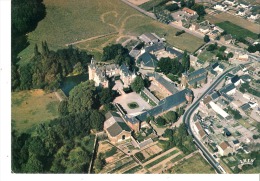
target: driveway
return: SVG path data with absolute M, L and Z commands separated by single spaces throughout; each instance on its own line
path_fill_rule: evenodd
M 120 104 L 127 112 L 127 114 L 131 114 L 139 112 L 141 113 L 144 109 L 148 110 L 151 109 L 151 106 L 138 94 L 134 92 L 133 92 L 131 93 L 130 93 L 122 95 L 121 96 L 116 98 L 113 102 L 116 103 Z M 139 107 L 134 109 L 130 109 L 127 104 L 131 103 L 132 102 L 136 102 L 139 106 Z

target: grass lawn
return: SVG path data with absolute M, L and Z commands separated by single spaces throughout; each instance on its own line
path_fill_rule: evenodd
M 190 158 L 181 162 L 173 167 L 172 169 L 171 167 L 171 173 L 175 173 L 190 174 L 207 174 L 211 174 L 215 173 L 214 169 L 208 164 L 200 154 L 201 153 L 198 153 L 196 154 Z
M 198 57 L 198 59 L 199 59 L 205 63 L 207 61 L 211 61 L 213 58 L 215 54 L 209 51 L 205 51 L 207 50 L 204 51 L 201 53 L 200 54 Z
M 48 121 L 54 118 L 58 117 L 58 109 L 59 101 L 55 95 L 54 93 L 45 93 L 43 90 L 39 89 L 38 90 L 24 91 L 16 92 L 12 92 L 11 99 L 12 103 L 11 114 L 12 118 L 15 128 L 19 131 L 24 131 L 32 127 L 33 126 L 43 122 Z
M 175 34 L 178 30 L 165 24 L 163 24 L 144 15 L 119 0 L 108 0 L 104 1 L 100 0 L 78 0 L 77 2 L 66 0 L 44 0 L 47 13 L 45 18 L 39 22 L 35 31 L 28 33 L 28 38 L 30 45 L 19 54 L 21 58 L 20 64 L 28 62 L 33 55 L 33 49 L 35 44 L 40 45 L 42 41 L 47 41 L 50 49 L 55 50 L 61 48 L 65 48 L 67 44 L 75 43 L 75 42 L 83 40 L 82 42 L 73 45 L 79 48 L 87 50 L 96 56 L 95 58 L 100 58 L 103 47 L 112 43 L 121 42 L 134 36 L 138 36 L 142 33 L 147 32 L 153 32 L 166 35 L 168 43 L 181 49 L 186 49 L 191 52 L 195 50 L 203 44 L 203 40 L 191 35 L 185 33 L 181 36 L 175 37 Z M 100 36 L 108 34 L 108 36 Z
M 139 106 L 136 102 L 132 102 L 127 104 L 130 109 L 135 109 L 139 107 Z
M 244 127 L 248 129 L 248 128 L 252 127 L 247 121 L 240 119 L 238 122 Z
M 260 25 L 249 21 L 240 17 L 236 16 L 223 12 L 223 13 L 218 14 L 213 16 L 208 14 L 205 17 L 205 19 L 209 20 L 210 22 L 214 24 L 226 21 L 229 21 L 237 25 L 255 33 L 259 33 Z
M 246 36 L 250 37 L 254 39 L 257 39 L 257 34 L 254 33 L 237 25 L 232 23 L 228 21 L 224 21 L 224 22 L 217 23 L 216 25 L 223 29 L 229 34 L 230 34 L 234 37 L 237 38 L 242 37 L 240 38 L 245 38 Z

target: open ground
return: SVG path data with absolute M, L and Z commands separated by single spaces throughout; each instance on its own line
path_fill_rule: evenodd
M 209 20 L 210 22 L 215 24 L 218 23 L 226 21 L 229 21 L 235 24 L 251 31 L 258 34 L 260 31 L 260 25 L 258 24 L 256 24 L 244 19 L 227 13 L 224 12 L 213 16 L 208 14 L 208 15 L 205 16 L 205 19 Z
M 153 32 L 157 33 L 161 36 L 164 35 L 170 45 L 175 46 L 181 49 L 186 49 L 191 52 L 195 50 L 203 44 L 203 40 L 185 33 L 181 36 L 174 36 L 178 30 L 154 20 L 142 14 L 136 10 L 128 6 L 119 0 L 98 0 L 94 1 L 88 0 L 78 0 L 77 3 L 67 0 L 43 0 L 46 7 L 47 15 L 43 20 L 39 22 L 36 30 L 27 34 L 30 45 L 19 54 L 22 60 L 18 63 L 27 63 L 33 55 L 33 49 L 36 42 L 39 46 L 42 41 L 47 41 L 50 49 L 54 50 L 65 47 L 69 44 L 73 44 L 79 48 L 88 50 L 99 58 L 104 47 L 112 43 L 120 43 L 146 32 Z
M 19 131 L 24 131 L 28 129 L 33 126 L 43 122 L 48 121 L 57 117 L 58 117 L 58 109 L 59 101 L 55 94 L 56 93 L 47 93 L 40 89 L 35 89 L 37 90 L 24 91 L 16 92 L 12 92 L 12 103 L 11 116 L 13 121 L 14 119 L 13 126 Z
M 172 173 L 179 173 L 186 174 L 193 173 L 200 174 L 198 173 L 210 174 L 215 173 L 214 169 L 210 166 L 210 164 L 205 161 L 200 154 L 200 153 L 195 154 L 195 155 L 188 159 L 184 160 L 178 164 L 174 166 L 171 170 Z
M 151 0 L 127 0 L 130 2 L 135 5 L 140 5 L 149 1 Z

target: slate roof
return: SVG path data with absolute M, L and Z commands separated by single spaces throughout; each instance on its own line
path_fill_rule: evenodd
M 141 121 L 145 121 L 147 117 L 151 116 L 155 116 L 170 109 L 183 103 L 186 102 L 185 94 L 188 93 L 192 92 L 191 91 L 190 89 L 185 89 L 172 95 L 167 97 L 159 102 L 159 105 L 158 105 L 147 111 L 142 113 L 141 114 L 136 116 L 137 119 Z
M 158 62 L 157 58 L 153 55 L 147 52 L 144 53 L 140 56 L 139 56 L 138 60 L 143 63 L 143 66 L 150 67 L 156 67 Z
M 138 56 L 140 52 L 140 50 L 131 50 L 129 54 L 130 56 L 134 57 L 134 58 Z
M 165 47 L 163 43 L 157 43 L 159 44 L 154 44 L 145 48 L 145 52 L 154 52 L 159 51 L 165 49 Z
M 188 76 L 188 79 L 192 79 L 194 77 L 198 76 L 202 74 L 205 74 L 207 72 L 206 69 L 202 68 L 199 69 L 194 71 L 188 74 L 189 75 L 185 74 Z
M 227 73 L 225 77 L 230 78 L 234 77 L 234 74 L 228 73 L 228 75 Z
M 233 140 L 234 145 L 235 144 L 238 144 L 239 142 L 239 140 Z
M 196 83 L 194 82 L 199 82 L 206 79 L 208 77 L 206 75 L 202 75 L 202 76 L 196 78 L 191 80 L 192 81 L 188 81 L 189 85 L 193 85 Z
M 250 104 L 248 103 L 246 103 L 244 104 L 240 107 L 243 111 L 246 111 L 251 108 Z
M 130 132 L 131 130 L 128 126 L 118 114 L 113 112 L 109 112 L 105 115 L 106 119 L 106 120 L 104 124 L 104 129 L 106 129 L 109 134 L 113 137 L 114 137 L 120 134 L 123 130 L 128 131 Z
M 238 75 L 235 75 L 235 76 L 231 78 L 231 81 L 233 84 L 239 81 L 240 79 Z
M 150 42 L 155 42 L 160 40 L 160 39 L 156 34 L 152 33 L 147 33 L 143 34 L 140 36 L 139 37 L 141 40 L 147 43 Z
M 131 73 L 128 68 L 125 64 L 122 64 L 120 67 L 121 70 L 125 77 L 126 76 L 127 76 L 131 74 Z
M 147 88 L 144 88 L 143 91 L 150 99 L 158 105 L 159 101 L 159 99 L 152 94 Z
M 166 51 L 172 54 L 175 54 L 178 58 L 178 59 L 182 58 L 183 54 L 180 52 L 172 48 L 168 47 L 167 46 Z
M 223 92 L 222 95 L 228 102 L 232 102 L 234 99 L 234 98 L 230 96 Z
M 211 67 L 214 69 L 219 66 L 218 62 L 214 63 Z
M 211 94 L 210 95 L 212 99 L 213 100 L 218 99 L 216 98 L 220 97 L 220 93 L 216 91 Z
M 235 84 L 230 83 L 232 84 L 229 84 L 220 89 L 219 92 L 221 95 L 224 91 L 224 93 L 228 93 L 230 91 L 234 89 L 236 89 L 234 85 Z
M 243 75 L 239 77 L 244 81 L 248 82 L 252 80 L 251 76 L 250 76 L 247 74 Z
M 211 74 L 216 76 L 218 73 L 211 68 L 210 67 L 209 71 Z
M 178 91 L 178 90 L 175 85 L 168 81 L 163 78 L 162 76 L 155 72 L 154 75 L 156 81 L 158 82 L 170 92 L 173 94 L 177 93 Z

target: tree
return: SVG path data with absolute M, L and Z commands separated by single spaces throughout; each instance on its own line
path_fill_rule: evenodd
M 20 78 L 20 88 L 23 90 L 27 90 L 31 88 L 32 86 L 32 81 L 31 68 L 29 64 L 23 66 L 21 66 L 19 70 Z
M 227 55 L 227 57 L 228 59 L 233 57 L 234 56 L 232 52 L 229 52 Z
M 198 85 L 197 80 L 194 84 L 194 86 L 195 90 L 198 86 L 197 83 Z
M 23 172 L 30 173 L 42 173 L 43 171 L 43 165 L 41 161 L 37 157 L 35 154 L 31 154 L 28 160 L 28 161 L 25 166 Z
M 105 120 L 104 116 L 99 112 L 96 110 L 95 110 L 91 113 L 90 118 L 90 124 L 92 128 L 97 130 L 99 130 L 97 131 L 102 130 L 103 126 L 103 124 Z
M 181 3 L 181 7 L 184 7 L 186 4 L 184 0 L 181 0 L 180 5 Z
M 182 59 L 182 65 L 185 71 L 188 71 L 190 67 L 190 57 L 185 49 Z
M 204 42 L 208 43 L 210 40 L 208 35 L 205 35 L 204 38 Z
M 99 98 L 100 102 L 102 105 L 107 104 L 113 101 L 116 96 L 116 92 L 112 90 L 109 88 L 103 88 L 99 94 Z
M 69 111 L 68 113 L 68 101 L 66 100 L 62 100 L 59 104 L 58 111 L 61 116 L 63 116 L 68 115 Z
M 163 137 L 168 137 L 168 138 L 172 136 L 173 136 L 173 130 L 171 129 L 166 129 L 163 135 Z
M 165 74 L 171 73 L 170 72 L 172 69 L 172 62 L 170 58 L 168 57 L 166 58 L 161 58 L 159 62 L 157 63 L 157 67 Z
M 11 85 L 12 91 L 18 88 L 20 83 L 19 79 L 19 75 L 17 70 L 17 66 L 12 62 L 11 63 Z
M 69 94 L 68 107 L 69 112 L 72 113 L 84 112 L 85 111 L 94 108 L 95 104 L 95 94 L 96 88 L 94 82 L 94 81 L 90 80 L 92 81 L 87 80 L 89 81 L 83 82 L 81 83 L 72 89 Z
M 209 51 L 213 51 L 217 49 L 217 43 L 213 44 L 210 44 L 207 48 L 206 50 Z
M 219 49 L 219 51 L 224 52 L 225 51 L 227 47 L 225 46 L 221 46 Z
M 160 116 L 156 118 L 155 122 L 160 126 L 162 126 L 166 124 L 166 120 L 162 117 Z
M 175 123 L 177 120 L 177 113 L 174 111 L 171 111 L 167 112 L 164 116 L 164 117 L 167 121 L 168 122 Z
M 186 2 L 186 6 L 189 8 L 193 7 L 195 3 L 195 0 L 187 0 Z
M 145 160 L 145 159 L 144 155 L 140 152 L 138 152 L 135 154 L 137 158 L 141 161 Z
M 104 160 L 103 162 L 102 158 L 100 153 L 95 161 L 95 173 L 97 173 L 101 171 L 104 165 Z
M 195 11 L 196 11 L 199 16 L 204 16 L 206 14 L 204 6 L 200 4 L 196 4 L 191 8 Z
M 170 11 L 174 11 L 179 9 L 179 7 L 177 3 L 172 3 L 174 4 L 171 4 L 167 6 L 166 5 L 166 9 Z
M 137 76 L 134 80 L 131 85 L 132 90 L 138 93 L 144 88 L 144 81 L 141 76 Z

